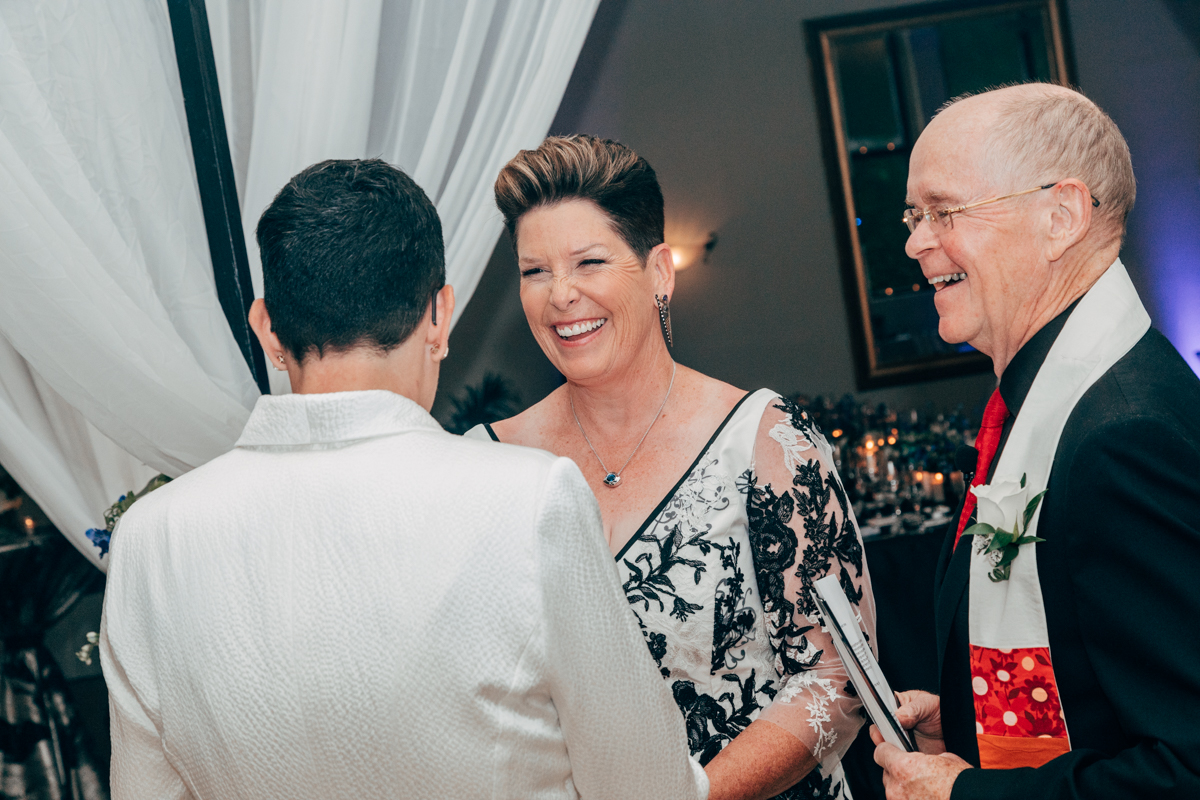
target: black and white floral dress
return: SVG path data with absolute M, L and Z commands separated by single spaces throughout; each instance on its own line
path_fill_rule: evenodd
M 647 643 L 685 718 L 691 750 L 705 764 L 755 719 L 769 720 L 803 741 L 821 765 L 780 798 L 849 798 L 839 761 L 861 726 L 860 705 L 826 631 L 815 620 L 809 593 L 813 581 L 832 573 L 839 576 L 873 642 L 874 610 L 860 536 L 824 437 L 801 409 L 767 389 L 746 396 L 733 410 L 683 478 L 654 511 L 617 558 L 627 597 L 640 621 Z
M 755 719 L 769 720 L 803 742 L 819 762 L 818 768 L 780 797 L 784 800 L 850 798 L 840 761 L 862 724 L 860 706 L 826 630 L 816 621 L 809 591 L 814 581 L 829 574 L 838 575 L 873 646 L 875 614 L 860 535 L 833 463 L 831 448 L 804 411 L 765 388 L 744 397 L 726 418 L 683 477 L 654 510 L 616 558 L 626 594 L 652 654 L 685 719 L 691 752 L 704 765 Z

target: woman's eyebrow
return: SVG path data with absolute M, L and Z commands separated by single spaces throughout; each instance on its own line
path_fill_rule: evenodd
M 603 244 L 598 242 L 589 244 L 573 250 L 568 253 L 568 256 L 575 257 L 597 248 L 603 248 Z M 546 259 L 536 256 L 528 256 L 523 256 L 518 259 L 518 264 L 537 264 L 544 263 Z

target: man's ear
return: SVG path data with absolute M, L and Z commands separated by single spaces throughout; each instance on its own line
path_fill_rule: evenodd
M 651 250 L 647 258 L 647 269 L 655 271 L 656 293 L 670 297 L 674 296 L 675 266 L 669 244 L 662 243 Z
M 1053 203 L 1050 213 L 1048 237 L 1049 252 L 1048 257 L 1051 262 L 1056 262 L 1072 247 L 1086 237 L 1091 228 L 1093 205 L 1091 193 L 1083 182 L 1077 179 L 1072 178 L 1061 181 L 1050 190 Z
M 263 349 L 267 362 L 279 369 L 283 369 L 284 365 L 280 357 L 287 359 L 288 355 L 277 336 L 273 331 L 270 317 L 263 298 L 256 298 L 251 305 L 248 317 L 249 323 Z
M 450 330 L 450 323 L 455 307 L 454 288 L 448 284 L 442 287 L 434 296 L 433 303 L 436 307 L 436 324 L 432 324 L 432 316 L 426 331 L 426 344 L 437 346 L 442 353 L 446 351 Z

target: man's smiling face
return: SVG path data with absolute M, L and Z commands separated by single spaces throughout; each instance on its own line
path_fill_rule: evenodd
M 920 222 L 907 241 L 906 253 L 919 262 L 925 278 L 936 287 L 935 304 L 940 317 L 939 335 L 949 343 L 966 342 L 990 356 L 995 342 L 1003 340 L 1048 278 L 1032 206 L 1037 202 L 1026 195 L 955 214 L 950 224 Z M 1008 185 L 1014 180 L 1006 175 L 988 174 L 987 132 L 996 119 L 985 96 L 961 101 L 935 118 L 918 139 L 911 156 L 907 191 L 909 204 L 916 208 L 938 210 L 982 201 L 1028 187 Z

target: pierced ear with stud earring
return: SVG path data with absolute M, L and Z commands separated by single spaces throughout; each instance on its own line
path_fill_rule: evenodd
M 669 300 L 667 295 L 658 296 L 656 293 L 655 298 L 658 308 L 660 320 L 660 324 L 664 337 L 669 348 L 673 348 L 673 341 L 670 316 Z
M 276 367 L 277 371 L 286 371 L 286 366 L 283 354 L 281 353 L 277 355 L 278 366 Z

